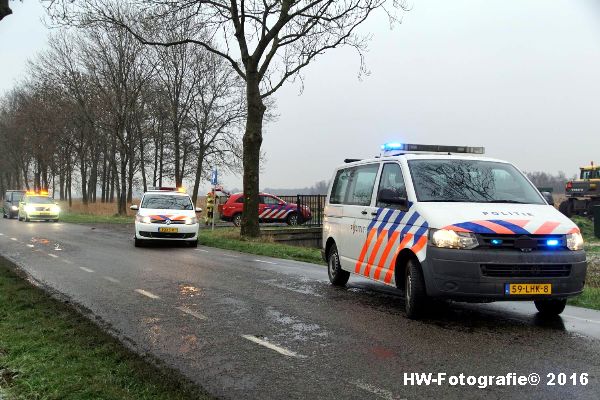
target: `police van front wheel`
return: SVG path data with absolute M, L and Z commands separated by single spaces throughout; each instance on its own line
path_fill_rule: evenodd
M 427 304 L 427 298 L 424 280 L 420 264 L 416 259 L 409 259 L 406 266 L 405 289 L 405 310 L 408 318 L 413 319 L 418 319 L 423 315 Z
M 349 272 L 342 269 L 337 248 L 335 244 L 332 244 L 328 254 L 328 273 L 329 279 L 332 285 L 337 286 L 345 286 L 348 281 L 350 276 Z
M 565 299 L 544 299 L 540 300 L 535 300 L 534 303 L 539 313 L 546 316 L 556 316 L 562 313 L 565 309 L 567 300 Z

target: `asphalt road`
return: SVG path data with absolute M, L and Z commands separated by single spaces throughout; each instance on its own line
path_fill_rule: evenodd
M 0 254 L 17 264 L 41 285 L 61 293 L 89 311 L 125 342 L 141 353 L 151 353 L 219 397 L 230 399 L 481 399 L 534 398 L 545 399 L 599 399 L 600 387 L 600 313 L 568 306 L 562 317 L 551 321 L 540 319 L 531 303 L 502 303 L 481 305 L 443 304 L 424 322 L 405 319 L 402 298 L 392 289 L 353 276 L 345 290 L 329 286 L 325 267 L 203 247 L 196 248 L 172 247 L 134 248 L 128 231 L 61 223 L 25 223 L 14 220 L 0 220 Z M 410 373 L 446 373 L 446 380 L 452 375 L 540 375 L 540 385 L 489 386 L 485 388 L 442 384 L 417 385 L 403 379 Z M 556 374 L 555 385 L 547 385 L 550 373 Z M 586 385 L 582 385 L 581 373 L 590 374 Z M 566 374 L 566 383 L 561 379 L 559 373 Z M 571 381 L 575 372 L 577 385 Z

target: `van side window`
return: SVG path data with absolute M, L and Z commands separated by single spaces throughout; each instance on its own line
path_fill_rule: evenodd
M 345 203 L 350 205 L 369 206 L 371 202 L 371 198 L 373 193 L 376 178 L 379 168 L 379 164 L 372 164 L 355 167 L 352 170 L 347 196 Z
M 376 207 L 394 207 L 396 206 L 385 203 L 380 200 L 382 198 L 407 198 L 405 183 L 400 165 L 396 163 L 386 163 L 383 168 L 380 180 Z
M 348 186 L 350 179 L 352 168 L 342 169 L 337 172 L 332 186 L 332 190 L 330 196 L 330 204 L 340 204 L 344 203 Z

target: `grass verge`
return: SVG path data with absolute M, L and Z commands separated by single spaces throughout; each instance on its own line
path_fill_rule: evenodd
M 134 217 L 127 216 L 107 215 L 100 215 L 80 213 L 63 212 L 60 216 L 60 221 L 62 222 L 88 224 L 102 223 L 106 223 L 125 224 L 134 222 Z
M 159 369 L 132 352 L 69 306 L 49 297 L 42 290 L 32 286 L 13 272 L 4 262 L 0 260 L 0 397 L 7 399 L 201 399 L 209 398 L 171 371 Z
M 594 287 L 586 286 L 583 293 L 576 297 L 572 298 L 568 300 L 568 304 L 570 305 L 598 310 L 600 310 L 600 288 Z
M 239 229 L 235 228 L 220 228 L 213 231 L 209 229 L 201 229 L 199 233 L 199 243 L 208 246 L 254 254 L 286 259 L 308 262 L 318 264 L 324 264 L 321 256 L 320 249 L 298 247 L 276 243 L 266 238 L 246 239 L 240 237 Z

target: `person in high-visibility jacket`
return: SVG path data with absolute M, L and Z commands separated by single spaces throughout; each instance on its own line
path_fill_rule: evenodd
M 207 193 L 206 202 L 206 209 L 207 213 L 205 215 L 205 225 L 209 225 L 212 222 L 214 209 L 215 199 L 214 193 L 212 191 Z

